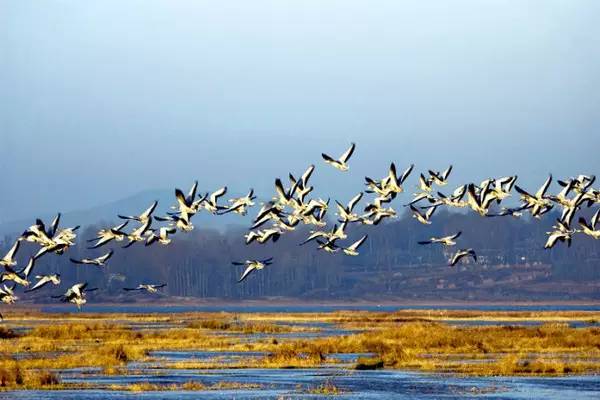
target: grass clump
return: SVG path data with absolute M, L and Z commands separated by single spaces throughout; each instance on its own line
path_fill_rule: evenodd
M 317 395 L 333 396 L 341 394 L 345 392 L 335 385 L 329 380 L 327 380 L 322 384 L 316 387 L 310 388 L 307 393 Z

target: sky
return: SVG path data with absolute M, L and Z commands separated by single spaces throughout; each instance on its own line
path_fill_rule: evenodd
M 329 196 L 345 200 L 363 188 L 364 175 L 383 177 L 391 160 L 401 169 L 414 162 L 416 171 L 440 170 L 453 163 L 452 185 L 517 173 L 522 186 L 536 190 L 550 171 L 559 176 L 600 173 L 600 24 L 600 1 L 558 0 L 344 1 L 168 1 L 0 1 L 0 222 L 57 211 L 77 210 L 111 202 L 145 190 L 180 187 L 187 189 L 196 178 L 203 192 L 227 184 L 232 192 L 241 193 L 253 186 L 259 194 L 271 194 L 274 177 L 301 173 L 310 163 L 317 163 L 313 184 Z M 352 141 L 358 146 L 345 175 L 321 163 L 320 152 L 339 156 Z

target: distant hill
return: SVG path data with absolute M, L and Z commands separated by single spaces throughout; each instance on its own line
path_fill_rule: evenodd
M 155 200 L 160 201 L 155 214 L 162 215 L 169 211 L 169 207 L 176 203 L 172 189 L 154 189 L 142 191 L 131 196 L 101 205 L 72 211 L 58 210 L 62 212 L 61 226 L 72 226 L 79 225 L 83 227 L 104 222 L 117 221 L 117 214 L 124 214 L 128 215 L 139 214 Z M 220 230 L 224 230 L 229 226 L 247 225 L 246 221 L 250 220 L 242 218 L 238 215 L 227 215 L 216 217 L 203 212 L 194 217 L 194 225 Z M 31 226 L 38 217 L 45 221 L 50 221 L 56 214 L 46 214 L 34 215 L 27 219 L 20 219 L 0 223 L 0 236 L 10 236 L 22 233 L 27 227 Z

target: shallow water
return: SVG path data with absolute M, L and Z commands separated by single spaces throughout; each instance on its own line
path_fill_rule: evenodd
M 87 304 L 84 311 L 92 313 L 111 313 L 115 312 L 128 313 L 167 313 L 190 312 L 220 312 L 243 313 L 314 313 L 352 310 L 363 311 L 381 311 L 390 312 L 404 310 L 469 310 L 492 311 L 600 311 L 600 305 L 465 305 L 415 305 L 411 306 L 399 305 L 372 305 L 356 304 L 323 306 L 315 305 L 287 305 L 281 306 L 275 305 L 271 306 L 265 305 L 258 306 L 254 305 L 201 305 L 197 306 L 167 305 L 154 306 L 150 305 L 101 305 Z M 67 305 L 53 305 L 41 307 L 42 312 L 56 313 L 75 312 L 74 308 Z
M 65 381 L 112 384 L 128 384 L 138 382 L 147 382 L 163 384 L 182 383 L 193 380 L 209 385 L 221 382 L 249 383 L 262 385 L 261 389 L 190 392 L 185 391 L 132 393 L 128 392 L 111 392 L 98 390 L 76 391 L 29 391 L 0 393 L 0 399 L 30 400 L 72 400 L 95 399 L 123 400 L 136 399 L 229 399 L 332 398 L 328 396 L 308 395 L 308 390 L 328 382 L 343 390 L 343 394 L 333 397 L 339 399 L 455 399 L 481 397 L 488 399 L 600 399 L 600 379 L 596 376 L 587 376 L 556 378 L 468 378 L 449 375 L 413 373 L 387 370 L 373 371 L 346 371 L 334 368 L 307 370 L 299 369 L 291 370 L 251 369 L 198 371 L 194 370 L 154 371 L 150 374 L 130 376 L 113 376 L 65 377 Z

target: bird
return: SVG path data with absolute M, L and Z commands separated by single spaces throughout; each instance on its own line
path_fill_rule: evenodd
M 245 235 L 246 245 L 251 243 L 256 240 L 258 243 L 263 244 L 270 240 L 277 242 L 281 235 L 281 230 L 272 228 L 270 229 L 260 230 L 256 231 L 252 231 Z
M 185 213 L 179 213 L 179 215 L 173 214 L 162 217 L 160 216 L 154 216 L 154 220 L 162 222 L 169 222 L 168 226 L 177 228 L 182 231 L 189 232 L 195 228 L 191 222 L 191 214 Z
M 386 218 L 395 218 L 397 214 L 395 210 L 391 207 L 382 207 L 382 203 L 389 202 L 391 198 L 383 198 L 379 197 L 375 199 L 374 203 L 367 205 L 364 210 L 365 214 L 361 216 L 361 220 L 362 224 L 367 225 L 377 225 Z
M 162 284 L 139 284 L 137 287 L 133 288 L 123 288 L 123 290 L 128 291 L 141 291 L 145 290 L 149 293 L 153 294 L 158 292 L 158 289 L 160 289 L 166 286 L 166 282 Z
M 324 251 L 332 254 L 337 253 L 340 249 L 341 248 L 334 243 L 338 240 L 337 238 L 333 238 L 326 241 L 323 241 L 318 239 L 316 240 L 319 246 L 318 247 L 319 250 L 324 250 Z
M 571 229 L 568 225 L 559 219 L 557 219 L 557 224 L 553 226 L 554 230 L 547 232 L 548 238 L 544 247 L 546 249 L 551 249 L 559 241 L 566 242 L 569 248 L 571 246 L 572 236 L 575 232 L 575 230 Z
M 273 258 L 271 257 L 266 259 L 260 260 L 247 260 L 243 262 L 232 262 L 232 264 L 238 266 L 245 265 L 246 267 L 245 271 L 242 274 L 237 283 L 244 281 L 251 272 L 261 270 L 267 266 L 271 265 Z
M 37 275 L 36 278 L 38 280 L 34 286 L 24 291 L 27 293 L 39 289 L 43 287 L 49 283 L 51 283 L 55 285 L 59 285 L 61 282 L 60 274 L 51 274 L 49 275 Z
M 598 221 L 600 214 L 600 209 L 595 213 L 590 220 L 589 225 L 586 221 L 584 217 L 580 217 L 578 222 L 582 228 L 581 232 L 595 239 L 600 239 L 600 230 L 596 230 L 596 225 Z
M 342 219 L 338 222 L 356 222 L 361 220 L 360 215 L 353 213 L 353 209 L 358 202 L 360 201 L 363 196 L 363 192 L 360 192 L 355 196 L 351 199 L 347 206 L 342 205 L 341 203 L 336 200 L 338 211 L 337 215 Z
M 2 272 L 0 280 L 4 282 L 9 280 L 26 287 L 29 285 L 29 281 L 27 279 L 33 268 L 35 264 L 35 257 L 30 257 L 27 266 L 22 270 L 17 272 L 13 268 L 9 266 L 4 266 L 5 270 L 6 271 Z
M 474 250 L 470 248 L 466 249 L 461 249 L 456 252 L 451 259 L 449 264 L 450 266 L 454 266 L 462 259 L 466 257 L 472 257 L 475 262 L 477 261 L 477 256 Z
M 17 263 L 16 259 L 15 261 L 15 256 L 18 250 L 20 245 L 20 241 L 18 240 L 17 240 L 2 259 L 0 259 L 0 266 L 9 267 L 15 266 Z
M 342 247 L 342 250 L 346 255 L 351 256 L 355 256 L 359 255 L 358 250 L 357 252 L 358 249 L 364 242 L 368 237 L 368 235 L 365 235 L 349 246 L 347 247 Z
M 421 191 L 427 193 L 432 192 L 433 188 L 432 186 L 433 182 L 432 178 L 427 178 L 421 173 L 419 177 L 419 186 L 418 186 Z
M 70 287 L 63 295 L 55 296 L 50 297 L 59 299 L 63 302 L 69 302 L 75 304 L 79 310 L 82 305 L 86 304 L 86 293 L 97 290 L 98 288 L 87 289 L 88 283 L 86 282 L 80 282 L 82 283 L 77 283 Z
M 222 213 L 226 213 L 233 212 L 245 216 L 248 209 L 256 204 L 252 201 L 256 199 L 256 197 L 254 194 L 254 190 L 250 189 L 247 195 L 243 197 L 234 198 L 227 200 L 232 204 Z
M 462 200 L 467 191 L 467 185 L 461 185 L 455 189 L 451 195 L 447 196 L 440 192 L 437 192 L 438 198 L 434 200 L 431 206 L 444 205 L 451 207 L 460 208 L 465 207 L 469 205 L 467 201 Z M 431 200 L 431 196 L 427 198 Z
M 431 220 L 430 220 L 437 207 L 433 207 L 426 209 L 428 210 L 424 213 L 420 212 L 417 208 L 412 205 L 409 206 L 413 214 L 413 218 L 414 218 L 421 223 L 427 225 L 431 224 Z
M 175 189 L 175 195 L 177 202 L 177 206 L 171 208 L 178 209 L 180 213 L 184 213 L 190 215 L 194 215 L 198 210 L 197 204 L 195 202 L 198 183 L 199 182 L 195 181 L 190 190 L 187 196 L 178 188 Z
M 428 171 L 430 176 L 431 182 L 432 182 L 439 186 L 443 186 L 447 184 L 447 180 L 449 175 L 452 170 L 453 166 L 451 164 L 447 169 L 442 172 L 438 172 L 430 170 Z
M 24 240 L 36 243 L 42 246 L 51 245 L 53 242 L 52 238 L 57 234 L 61 216 L 59 212 L 53 220 L 48 229 L 46 229 L 44 222 L 40 218 L 36 219 L 35 224 L 31 226 L 21 235 L 20 240 Z
M 97 237 L 87 240 L 87 242 L 92 242 L 97 241 L 94 245 L 87 249 L 94 249 L 104 245 L 108 243 L 113 240 L 120 242 L 124 240 L 127 234 L 121 230 L 128 225 L 129 221 L 128 220 L 123 223 L 119 225 L 109 229 L 102 229 L 97 233 Z
M 5 283 L 1 289 L 0 287 L 0 301 L 1 301 L 6 304 L 11 304 L 15 303 L 18 299 L 18 297 L 14 295 L 15 284 L 14 283 L 12 287 L 7 287 Z
M 137 242 L 145 241 L 148 235 L 151 223 L 152 223 L 152 219 L 147 219 L 144 223 L 127 235 L 129 243 L 122 247 L 127 248 L 131 246 Z
M 165 227 L 160 227 L 158 235 L 154 229 L 151 233 L 146 240 L 145 246 L 149 246 L 156 242 L 157 242 L 163 245 L 168 245 L 173 240 L 168 237 L 176 232 L 175 228 Z
M 202 204 L 205 209 L 211 213 L 216 214 L 220 211 L 225 209 L 226 207 L 217 204 L 219 198 L 226 194 L 227 190 L 227 185 L 217 190 L 208 196 L 206 196 Z
M 41 247 L 35 255 L 34 258 L 38 258 L 47 253 L 53 253 L 61 255 L 70 247 L 75 244 L 74 240 L 76 237 L 75 231 L 77 231 L 80 226 L 76 226 L 71 228 L 66 228 L 58 230 L 56 234 L 51 238 L 49 242 L 42 244 Z
M 331 165 L 337 169 L 341 171 L 348 171 L 349 167 L 347 163 L 352 155 L 356 147 L 355 143 L 351 143 L 349 149 L 344 153 L 337 160 L 322 152 L 322 157 L 325 161 L 327 163 Z
M 84 258 L 80 260 L 74 259 L 75 258 L 70 258 L 71 263 L 79 264 L 100 266 L 105 266 L 106 261 L 111 258 L 114 253 L 115 252 L 111 249 L 109 252 L 99 257 L 93 258 Z
M 441 237 L 432 237 L 428 240 L 424 241 L 419 241 L 418 244 L 423 245 L 425 245 L 437 243 L 441 244 L 444 246 L 453 246 L 456 244 L 455 240 L 460 236 L 462 232 L 460 231 L 455 234 Z
M 36 259 L 47 253 L 54 253 L 61 255 L 71 246 L 75 244 L 76 232 L 80 226 L 60 229 L 58 227 L 60 219 L 60 212 L 52 222 L 49 229 L 46 229 L 42 219 L 37 219 L 35 224 L 33 225 L 21 235 L 21 239 L 39 244 L 41 247 L 34 256 Z
M 482 187 L 478 187 L 471 183 L 467 187 L 467 203 L 471 208 L 473 210 L 482 216 L 486 216 L 489 212 L 490 207 L 495 198 L 492 194 L 490 190 L 490 186 L 491 182 L 487 181 Z
M 309 242 L 318 238 L 324 238 L 328 240 L 341 239 L 346 239 L 347 237 L 345 230 L 348 222 L 344 222 L 339 225 L 339 228 L 337 224 L 333 225 L 335 226 L 329 231 L 318 230 L 310 231 L 309 237 L 300 244 L 301 246 Z
M 139 215 L 137 216 L 130 216 L 118 215 L 119 218 L 127 220 L 134 220 L 139 222 L 144 225 L 147 221 L 151 219 L 152 214 L 156 208 L 159 202 L 155 200 L 146 210 Z
M 510 193 L 517 179 L 517 175 L 513 176 L 509 176 L 493 180 L 493 185 L 490 185 L 490 193 L 495 199 L 498 203 L 504 199 L 510 196 Z
M 524 205 L 530 206 L 532 216 L 538 218 L 542 215 L 550 210 L 553 206 L 550 201 L 550 199 L 546 196 L 546 192 L 550 185 L 552 181 L 552 175 L 550 174 L 546 181 L 542 185 L 534 195 L 529 193 L 517 185 L 514 186 L 516 191 L 521 194 L 521 199 L 524 203 Z
M 511 216 L 515 218 L 520 218 L 523 214 L 523 210 L 530 208 L 529 206 L 525 205 L 513 208 L 507 208 L 503 207 L 498 213 L 490 213 L 486 214 L 486 217 L 492 217 Z
M 408 168 L 404 170 L 402 174 L 398 177 L 396 173 L 396 168 L 394 163 L 391 163 L 389 170 L 388 176 L 386 182 L 386 187 L 391 191 L 395 193 L 400 193 L 404 191 L 402 185 L 414 168 L 414 164 L 411 164 Z

